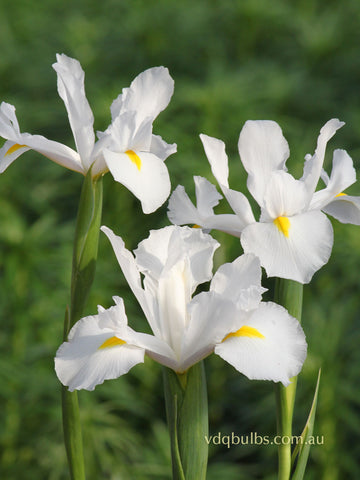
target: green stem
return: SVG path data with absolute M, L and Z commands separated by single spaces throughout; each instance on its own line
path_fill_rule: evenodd
M 280 383 L 275 384 L 275 390 L 277 410 L 277 434 L 285 440 L 288 440 L 278 446 L 278 480 L 289 480 L 291 472 L 291 444 L 290 440 L 292 436 L 292 423 L 297 381 L 297 377 L 291 378 L 291 384 L 286 388 Z M 303 291 L 303 285 L 295 281 L 278 278 L 276 280 L 274 301 L 287 309 L 290 315 L 296 318 L 301 322 Z
M 102 209 L 102 177 L 93 180 L 90 169 L 84 180 L 80 198 L 74 244 L 71 289 L 71 298 L 70 311 L 66 313 L 64 328 L 64 340 L 66 340 L 70 329 L 82 316 L 87 302 L 95 274 Z M 82 439 L 80 416 L 77 392 L 69 392 L 66 387 L 62 387 L 62 404 L 64 439 L 67 455 L 71 480 L 85 480 L 85 474 Z
M 165 398 L 167 417 L 171 443 L 173 480 L 205 480 L 206 476 L 208 453 L 208 444 L 206 440 L 208 436 L 208 411 L 206 381 L 203 362 L 199 362 L 183 374 L 177 374 L 164 366 L 163 373 Z

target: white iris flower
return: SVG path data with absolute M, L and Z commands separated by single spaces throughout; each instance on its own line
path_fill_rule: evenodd
M 168 156 L 176 151 L 176 144 L 168 145 L 158 136 L 152 134 L 152 123 L 159 113 L 168 105 L 174 90 L 174 82 L 166 68 L 162 67 L 150 68 L 136 77 L 129 87 L 125 89 L 113 103 L 111 107 L 112 123 L 105 132 L 98 132 L 99 141 L 95 141 L 93 114 L 85 94 L 84 83 L 84 72 L 79 62 L 63 54 L 57 56 L 57 61 L 53 66 L 57 74 L 58 92 L 64 102 L 75 141 L 76 150 L 57 142 L 49 140 L 42 136 L 21 133 L 14 106 L 3 102 L 0 107 L 0 135 L 7 140 L 0 150 L 0 174 L 23 153 L 30 149 L 34 150 L 63 166 L 86 175 L 87 171 L 91 168 L 93 177 L 99 176 L 110 170 L 115 180 L 123 184 L 141 201 L 144 213 L 151 213 L 164 203 L 170 192 L 170 180 L 164 161 Z
M 295 280 L 302 283 L 308 283 L 315 272 L 327 262 L 331 253 L 333 242 L 333 231 L 330 221 L 323 212 L 328 213 L 344 223 L 360 224 L 360 198 L 346 195 L 343 191 L 357 180 L 352 160 L 344 150 L 334 150 L 332 171 L 330 179 L 322 169 L 327 142 L 344 123 L 332 118 L 321 129 L 314 156 L 307 155 L 302 178 L 297 180 L 287 172 L 285 164 L 289 154 L 289 147 L 278 124 L 272 121 L 247 121 L 241 131 L 238 146 L 243 165 L 248 174 L 247 186 L 251 194 L 261 208 L 260 220 L 256 222 L 248 200 L 242 193 L 230 189 L 228 181 L 228 161 L 223 141 L 204 135 L 200 136 L 213 173 L 223 193 L 235 213 L 228 215 L 215 215 L 212 208 L 218 204 L 221 197 L 211 183 L 200 177 L 195 177 L 197 205 L 195 207 L 181 185 L 176 188 L 169 200 L 169 219 L 176 224 L 194 223 L 205 229 L 218 229 L 239 237 L 245 253 L 252 253 L 258 256 L 268 275 Z M 316 191 L 320 176 L 324 181 L 327 188 Z
M 129 328 L 122 298 L 113 297 L 116 305 L 106 310 L 99 306 L 98 315 L 86 317 L 77 322 L 69 333 L 68 340 L 59 347 L 55 360 L 55 368 L 60 381 L 71 389 L 93 389 L 107 379 L 116 378 L 126 373 L 135 365 L 144 361 L 144 354 L 179 373 L 183 373 L 193 365 L 214 352 L 251 379 L 265 379 L 289 385 L 290 378 L 299 373 L 305 360 L 307 347 L 304 334 L 299 322 L 282 307 L 275 304 L 262 302 L 261 271 L 259 260 L 252 254 L 241 256 L 233 262 L 221 266 L 212 278 L 212 261 L 214 252 L 219 245 L 214 239 L 200 230 L 187 227 L 170 226 L 159 230 L 152 231 L 147 239 L 141 242 L 133 254 L 125 248 L 123 240 L 106 227 L 101 227 L 109 239 L 125 277 L 140 305 L 154 334 L 139 333 Z M 199 284 L 211 280 L 209 291 L 193 295 Z

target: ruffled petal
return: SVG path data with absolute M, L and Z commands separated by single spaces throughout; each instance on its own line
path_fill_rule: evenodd
M 172 269 L 174 265 L 187 259 L 189 263 L 190 269 L 188 273 L 191 277 L 190 282 L 192 293 L 198 285 L 211 279 L 212 275 L 212 261 L 215 250 L 219 247 L 219 243 L 210 236 L 197 229 L 193 229 L 188 227 L 170 226 L 157 230 L 152 230 L 148 238 L 139 243 L 138 247 L 135 251 L 137 265 L 139 269 L 147 275 L 159 280 L 164 271 L 168 271 Z
M 57 72 L 58 84 L 58 92 L 64 103 L 67 110 L 70 124 L 74 137 L 78 153 L 86 170 L 90 169 L 93 147 L 94 149 L 95 137 L 93 127 L 94 119 L 93 114 L 85 94 L 84 81 L 84 72 L 78 61 L 63 54 L 57 54 L 57 62 L 53 64 L 53 68 Z
M 122 184 L 132 192 L 141 202 L 142 208 L 144 213 L 151 213 L 158 209 L 166 200 L 170 193 L 171 188 L 169 174 L 166 166 L 161 159 L 150 153 L 130 150 L 126 153 L 116 153 L 109 150 L 105 150 L 104 155 L 106 163 L 115 180 Z
M 289 315 L 283 307 L 270 302 L 260 304 L 259 308 L 249 314 L 242 332 L 238 334 L 229 335 L 215 347 L 215 353 L 225 360 L 250 379 L 269 380 L 276 382 L 282 382 L 284 386 L 289 385 L 291 378 L 299 374 L 306 357 L 307 347 L 304 333 L 298 321 Z
M 239 152 L 241 159 L 245 169 L 249 175 L 247 185 L 250 192 L 260 206 L 263 206 L 263 198 L 270 173 L 275 170 L 285 170 L 285 163 L 289 155 L 289 147 L 287 142 L 282 133 L 282 131 L 278 124 L 273 121 L 264 120 L 260 121 L 247 121 L 241 131 L 238 144 Z
M 233 302 L 242 310 L 250 310 L 255 308 L 260 304 L 262 293 L 267 290 L 261 287 L 261 272 L 260 259 L 251 254 L 246 254 L 239 257 L 231 263 L 226 263 L 219 267 L 212 280 L 210 286 L 210 290 Z
M 245 228 L 241 237 L 241 242 L 245 253 L 252 253 L 259 257 L 262 265 L 270 277 L 274 276 L 291 279 L 303 283 L 309 283 L 314 273 L 327 263 L 331 253 L 333 242 L 333 230 L 330 222 L 321 211 L 311 211 L 291 217 L 282 217 L 282 222 L 276 221 L 269 223 L 254 223 Z
M 145 350 L 135 345 L 128 344 L 126 336 L 126 321 L 123 317 L 124 313 L 123 304 L 111 308 L 112 312 L 100 311 L 99 315 L 86 317 L 77 322 L 69 333 L 68 341 L 63 343 L 57 351 L 55 361 L 55 369 L 58 377 L 63 384 L 69 387 L 70 391 L 83 389 L 93 390 L 96 385 L 102 384 L 105 380 L 117 378 L 126 373 L 135 365 L 144 361 Z M 118 316 L 117 330 L 112 329 L 114 317 Z M 111 322 L 107 322 L 107 315 L 111 315 Z

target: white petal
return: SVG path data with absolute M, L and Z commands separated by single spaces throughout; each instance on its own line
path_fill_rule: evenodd
M 287 236 L 273 223 L 254 223 L 245 228 L 241 237 L 241 242 L 245 253 L 252 253 L 259 257 L 262 265 L 265 269 L 269 277 L 274 276 L 291 279 L 303 283 L 308 283 L 315 272 L 327 263 L 331 253 L 333 241 L 333 230 L 330 222 L 321 211 L 311 211 L 288 219 L 290 223 Z
M 113 116 L 124 111 L 137 111 L 138 124 L 142 122 L 147 116 L 154 120 L 160 112 L 164 110 L 169 103 L 174 90 L 174 82 L 169 73 L 167 68 L 163 67 L 153 67 L 141 73 L 134 79 L 129 88 L 123 90 L 122 96 L 113 104 L 112 109 Z
M 213 352 L 215 345 L 223 339 L 227 332 L 233 330 L 235 322 L 234 319 L 238 321 L 242 318 L 242 314 L 236 309 L 235 304 L 215 292 L 202 292 L 193 298 L 188 308 L 190 319 L 188 326 L 185 331 L 182 347 L 181 362 L 181 371 L 184 371 Z
M 17 119 L 14 106 L 3 101 L 0 106 L 0 136 L 8 140 L 13 140 L 11 141 L 17 142 L 18 136 L 20 132 L 19 124 Z
M 159 335 L 160 333 L 154 319 L 154 306 L 153 304 L 154 300 L 149 293 L 143 290 L 141 283 L 140 273 L 138 269 L 134 258 L 131 252 L 125 248 L 125 245 L 121 237 L 115 235 L 113 231 L 106 226 L 102 226 L 101 229 L 107 236 L 110 241 L 118 262 L 127 282 L 138 301 L 155 335 Z
M 302 212 L 305 208 L 308 196 L 307 191 L 303 182 L 296 180 L 289 174 L 283 171 L 274 171 L 267 180 L 267 184 L 264 196 L 264 207 L 262 214 L 261 221 L 272 220 L 280 216 L 291 216 Z
M 23 153 L 29 150 L 30 148 L 26 146 L 21 146 L 16 142 L 8 140 L 4 144 L 0 150 L 0 173 L 3 173 L 8 167 L 11 164 Z
M 170 197 L 168 207 L 168 217 L 171 222 L 177 225 L 192 224 L 200 227 L 206 230 L 220 230 L 235 236 L 240 237 L 241 232 L 245 225 L 242 217 L 247 216 L 246 223 L 249 219 L 248 211 L 246 213 L 246 205 L 244 202 L 244 215 L 240 216 L 231 214 L 224 214 L 216 215 L 212 213 L 212 209 L 218 202 L 218 198 L 222 198 L 213 185 L 202 177 L 194 177 L 196 184 L 196 189 L 198 204 L 196 208 L 186 193 L 184 187 L 179 185 L 174 191 Z M 240 193 L 229 190 L 229 192 Z M 256 221 L 253 217 L 251 221 Z
M 333 163 L 331 174 L 328 180 L 326 188 L 316 192 L 314 194 L 310 204 L 310 209 L 321 209 L 334 200 L 336 196 L 340 194 L 351 185 L 356 182 L 356 172 L 353 166 L 353 162 L 351 158 L 345 150 L 334 150 Z
M 249 175 L 247 184 L 250 192 L 261 207 L 263 204 L 263 197 L 270 173 L 275 170 L 285 170 L 285 163 L 289 155 L 289 149 L 288 144 L 282 133 L 281 129 L 277 123 L 273 121 L 261 120 L 263 121 L 247 121 L 241 131 L 238 144 L 239 152 L 241 159 L 245 169 Z
M 250 204 L 247 198 L 243 193 L 227 188 L 223 186 L 222 189 L 223 193 L 232 209 L 239 219 L 239 223 L 241 227 L 240 231 L 247 225 L 254 222 L 255 220 Z
M 194 224 L 201 225 L 202 221 L 201 215 L 198 210 L 195 206 L 191 201 L 185 190 L 185 189 L 182 185 L 178 185 L 171 195 L 169 199 L 168 208 L 168 217 L 170 221 L 174 224 L 178 225 L 189 224 Z
M 177 152 L 177 146 L 174 142 L 174 144 L 169 144 L 164 141 L 159 135 L 152 135 L 151 138 L 150 152 L 157 156 L 159 158 L 164 161 L 165 160 L 171 155 Z
M 249 310 L 257 307 L 261 300 L 261 295 L 266 290 L 261 287 L 261 271 L 260 260 L 252 254 L 247 254 L 239 257 L 231 263 L 226 263 L 219 267 L 211 282 L 210 291 L 213 291 L 227 299 L 233 301 L 241 310 Z
M 53 64 L 53 68 L 57 72 L 58 84 L 58 92 L 64 103 L 68 113 L 69 120 L 74 137 L 78 153 L 86 170 L 89 169 L 91 162 L 91 156 L 95 141 L 95 137 L 93 129 L 93 124 L 94 120 L 92 111 L 86 98 L 84 84 L 84 72 L 79 62 L 63 54 L 57 56 L 57 62 Z
M 20 155 L 30 149 L 34 150 L 55 162 L 65 167 L 84 174 L 84 169 L 81 163 L 78 153 L 63 144 L 49 140 L 42 136 L 38 135 L 33 135 L 26 133 L 20 133 L 19 126 L 15 112 L 15 107 L 4 102 L 0 105 L 0 135 L 10 141 L 4 144 L 0 151 L 0 172 L 2 172 Z
M 205 234 L 199 229 L 194 229 L 187 227 L 170 226 L 157 230 L 152 230 L 148 238 L 139 243 L 138 247 L 135 252 L 138 268 L 145 273 L 149 274 L 154 278 L 159 279 L 164 270 L 170 270 L 176 263 L 180 262 L 185 258 L 189 259 L 190 264 L 191 282 L 191 291 L 193 291 L 199 284 L 209 280 L 212 276 L 212 260 L 215 250 L 219 247 L 219 243 L 214 240 L 210 235 Z
M 337 119 L 331 119 L 321 128 L 317 143 L 317 147 L 313 156 L 307 159 L 304 166 L 304 171 L 301 180 L 304 182 L 309 193 L 311 195 L 315 192 L 320 176 L 323 165 L 327 142 L 333 137 L 337 130 L 343 126 L 345 122 L 342 122 Z
M 95 386 L 101 384 L 104 380 L 117 378 L 126 373 L 135 365 L 143 362 L 145 352 L 143 348 L 125 343 L 125 344 L 104 348 L 99 348 L 107 341 L 114 336 L 126 342 L 125 338 L 118 335 L 118 331 L 112 329 L 114 320 L 107 322 L 108 311 L 101 311 L 99 315 L 86 317 L 77 322 L 70 332 L 68 342 L 64 342 L 57 351 L 55 362 L 55 369 L 58 377 L 63 384 L 69 387 L 70 391 L 82 389 L 93 390 Z M 126 328 L 123 324 L 126 319 L 121 318 L 124 308 L 120 305 L 111 308 L 111 316 L 119 315 L 118 326 L 125 335 Z
M 220 186 L 224 185 L 225 187 L 229 187 L 228 180 L 229 171 L 228 168 L 228 158 L 225 151 L 225 146 L 224 142 L 215 138 L 202 134 L 200 134 L 200 138 L 203 144 L 205 152 L 211 167 L 212 172 L 214 176 L 217 180 Z
M 140 161 L 136 164 L 126 153 L 116 153 L 109 150 L 105 150 L 104 155 L 107 165 L 115 180 L 121 183 L 127 188 L 141 201 L 142 207 L 144 213 L 152 213 L 162 205 L 169 196 L 171 187 L 168 170 L 163 161 L 151 153 L 138 151 L 134 152 Z
M 332 216 L 341 222 L 347 224 L 360 225 L 360 197 L 347 195 L 342 195 L 326 205 L 323 209 L 324 212 Z
M 269 380 L 276 382 L 282 382 L 285 386 L 289 385 L 291 377 L 298 375 L 306 358 L 307 346 L 304 333 L 298 321 L 289 315 L 283 307 L 270 302 L 260 304 L 259 308 L 250 314 L 245 325 L 256 329 L 264 338 L 244 336 L 232 336 L 215 346 L 215 353 L 221 357 L 250 379 Z
M 218 192 L 215 186 L 203 177 L 199 176 L 194 176 L 195 187 L 196 195 L 197 208 L 201 216 L 205 217 L 213 215 L 213 208 L 218 205 L 219 201 L 223 198 Z

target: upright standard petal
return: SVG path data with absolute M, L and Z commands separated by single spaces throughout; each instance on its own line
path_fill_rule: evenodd
M 120 114 L 127 111 L 136 111 L 137 115 L 137 127 L 147 118 L 155 119 L 161 111 L 165 109 L 169 103 L 174 91 L 174 82 L 169 73 L 168 68 L 162 67 L 154 67 L 144 71 L 134 79 L 129 88 L 123 89 L 122 93 L 113 103 L 111 109 L 113 120 Z
M 342 127 L 345 124 L 337 119 L 331 119 L 321 128 L 317 143 L 317 147 L 313 156 L 306 156 L 306 162 L 305 162 L 303 175 L 301 179 L 304 182 L 309 194 L 309 203 L 319 181 L 324 160 L 327 143 L 334 135 L 338 129 Z
M 60 381 L 72 391 L 81 389 L 92 390 L 98 385 L 109 379 L 113 379 L 125 374 L 135 365 L 144 361 L 145 349 L 127 342 L 130 329 L 127 325 L 127 321 L 122 300 L 109 310 L 100 309 L 99 315 L 86 317 L 77 322 L 71 330 L 68 337 L 68 341 L 63 343 L 58 349 L 55 360 L 55 370 Z
M 245 124 L 241 131 L 238 144 L 239 152 L 241 159 L 245 169 L 249 175 L 247 185 L 250 192 L 260 206 L 263 206 L 263 198 L 269 175 L 276 170 L 285 170 L 285 163 L 289 155 L 289 147 L 280 127 L 276 122 L 267 120 L 253 121 L 248 120 Z
M 90 168 L 95 140 L 93 128 L 94 119 L 93 114 L 85 94 L 84 79 L 84 72 L 78 61 L 63 54 L 57 54 L 57 62 L 53 64 L 53 68 L 57 72 L 58 86 L 58 92 L 64 103 L 67 110 L 70 124 L 74 137 L 77 150 L 81 158 L 83 164 L 86 170 Z
M 212 172 L 214 176 L 217 180 L 220 186 L 229 187 L 228 180 L 229 171 L 228 166 L 228 158 L 225 151 L 225 145 L 222 141 L 212 137 L 200 133 L 200 138 L 203 144 L 205 152 L 211 167 Z
M 165 271 L 170 271 L 174 266 L 187 259 L 189 267 L 188 273 L 191 293 L 195 290 L 198 285 L 211 279 L 212 275 L 212 261 L 215 250 L 219 247 L 219 243 L 209 235 L 205 234 L 200 230 L 187 227 L 171 226 L 156 230 L 152 230 L 148 238 L 140 242 L 135 252 L 138 267 L 144 274 L 149 275 L 153 278 L 158 281 Z
M 333 232 L 331 223 L 321 211 L 311 211 L 290 217 L 279 217 L 272 222 L 252 224 L 245 228 L 241 237 L 241 242 L 245 253 L 252 253 L 259 257 L 262 265 L 270 277 L 275 276 L 294 280 L 303 283 L 308 283 L 315 272 L 328 262 L 331 253 L 333 242 Z
M 241 327 L 236 331 L 231 332 L 220 342 L 215 347 L 215 353 L 225 360 L 250 379 L 269 380 L 276 382 L 281 382 L 286 386 L 290 384 L 290 379 L 299 373 L 306 358 L 307 346 L 304 333 L 298 321 L 289 315 L 285 308 L 270 302 L 260 304 L 259 308 L 250 312 Z

